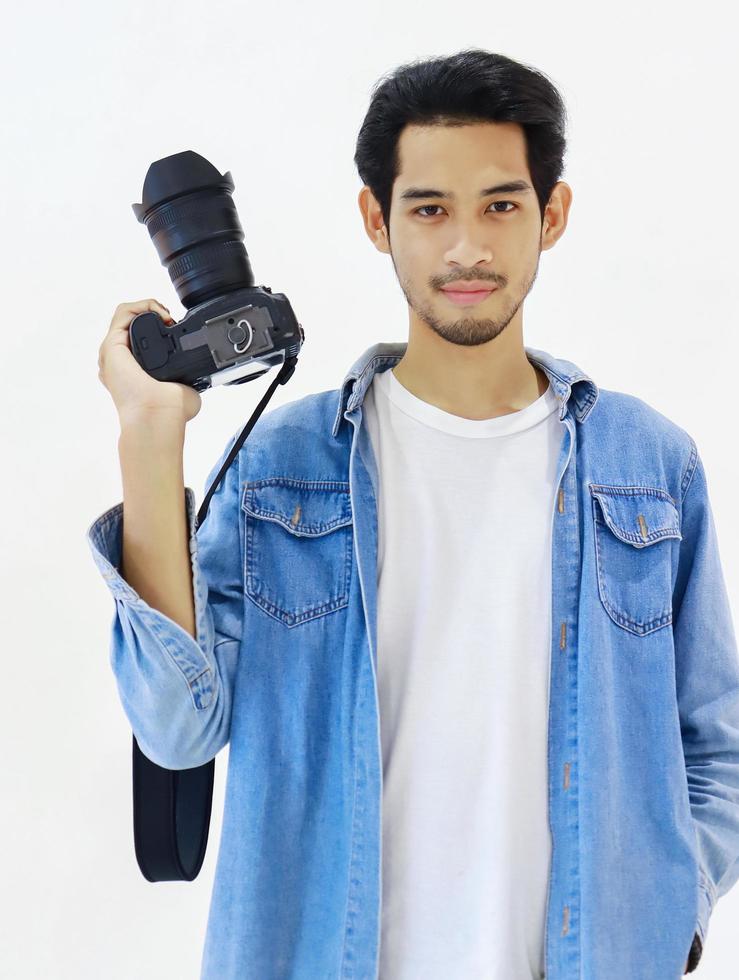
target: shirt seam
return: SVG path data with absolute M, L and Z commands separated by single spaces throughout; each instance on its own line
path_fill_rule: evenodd
M 698 453 L 696 444 L 691 436 L 690 441 L 691 451 L 689 460 L 685 472 L 681 481 L 681 487 L 684 486 L 681 498 L 681 505 L 683 504 L 688 491 L 692 483 L 693 477 L 697 468 L 698 457 Z

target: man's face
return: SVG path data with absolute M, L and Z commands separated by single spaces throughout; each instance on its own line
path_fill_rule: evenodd
M 516 124 L 483 122 L 460 126 L 406 126 L 399 138 L 400 171 L 393 186 L 388 244 L 396 274 L 414 319 L 420 320 L 450 343 L 466 346 L 483 344 L 498 336 L 518 312 L 536 278 L 542 245 L 542 221 L 526 160 L 526 144 L 522 128 Z M 473 305 L 457 306 L 441 289 L 457 280 L 481 280 L 497 289 Z M 491 193 L 481 196 L 481 191 L 514 181 L 527 185 L 523 190 Z M 424 191 L 421 196 L 408 197 L 410 192 Z

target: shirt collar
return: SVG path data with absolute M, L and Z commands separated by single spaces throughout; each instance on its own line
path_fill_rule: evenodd
M 573 413 L 579 422 L 584 422 L 597 401 L 598 388 L 593 379 L 571 361 L 555 357 L 546 351 L 525 346 L 527 358 L 543 370 L 547 376 L 560 405 L 559 417 L 564 420 L 568 404 L 572 400 Z M 407 342 L 379 342 L 368 348 L 354 363 L 346 374 L 338 391 L 338 403 L 332 433 L 336 438 L 346 411 L 352 411 L 362 402 L 367 389 L 378 369 L 392 366 L 401 359 L 407 348 Z

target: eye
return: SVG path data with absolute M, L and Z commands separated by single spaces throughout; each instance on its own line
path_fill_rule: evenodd
M 420 212 L 428 208 L 442 207 L 438 205 L 425 205 L 416 209 L 413 213 L 418 214 L 422 217 L 434 217 L 438 215 L 424 214 L 420 214 Z M 491 202 L 493 203 L 489 206 L 495 207 L 497 205 L 502 205 L 509 204 L 514 211 L 518 207 L 514 202 L 506 201 Z M 512 213 L 512 211 L 505 210 L 507 211 L 497 211 L 494 213 L 503 214 Z

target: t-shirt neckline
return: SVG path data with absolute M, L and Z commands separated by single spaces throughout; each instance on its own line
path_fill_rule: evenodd
M 455 415 L 425 401 L 410 392 L 397 378 L 391 367 L 376 373 L 373 379 L 378 390 L 383 394 L 404 414 L 429 427 L 454 435 L 473 438 L 504 436 L 520 432 L 537 424 L 558 408 L 558 401 L 550 383 L 540 396 L 522 409 L 508 414 L 486 419 L 470 419 Z

